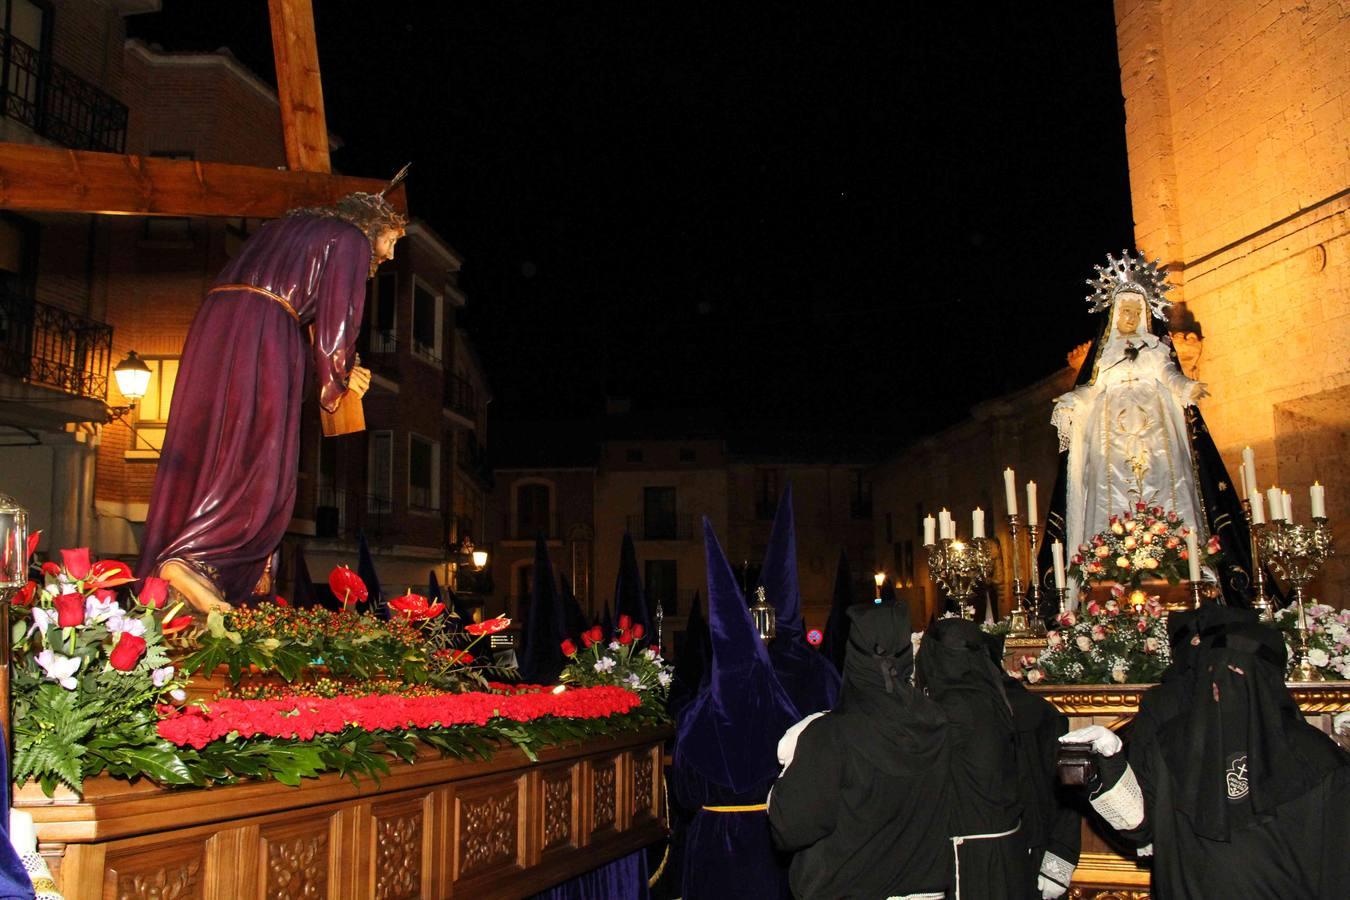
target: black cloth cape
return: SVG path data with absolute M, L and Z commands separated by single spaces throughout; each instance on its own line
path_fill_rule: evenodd
M 1350 868 L 1350 756 L 1303 719 L 1283 680 L 1285 658 L 1281 636 L 1260 625 L 1232 624 L 1199 645 L 1191 671 L 1182 679 L 1186 687 L 1184 710 L 1148 733 L 1130 736 L 1129 759 L 1144 795 L 1145 819 L 1141 827 L 1124 835 L 1137 843 L 1154 845 L 1153 896 L 1165 900 L 1258 900 L 1327 900 L 1346 897 Z
M 916 683 L 938 703 L 951 727 L 950 769 L 952 781 L 946 828 L 949 837 L 1014 833 L 1001 837 L 963 841 L 956 851 L 953 888 L 959 876 L 961 896 L 997 900 L 1023 896 L 1028 850 L 1021 827 L 1022 805 L 1015 726 L 1012 711 L 1003 686 L 1003 676 L 990 658 L 987 640 L 977 625 L 964 619 L 941 619 L 927 631 L 917 654 Z
M 904 604 L 850 608 L 851 627 L 840 702 L 835 710 L 811 722 L 799 736 L 795 757 L 775 785 L 769 801 L 769 818 L 777 847 L 795 852 L 789 879 L 795 898 L 874 898 L 946 890 L 951 849 L 947 834 L 948 780 L 948 727 L 938 707 L 908 683 L 913 660 L 908 612 Z M 729 890 L 728 896 L 754 893 Z

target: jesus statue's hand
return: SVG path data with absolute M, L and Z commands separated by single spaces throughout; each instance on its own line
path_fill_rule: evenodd
M 362 398 L 368 392 L 371 381 L 371 375 L 370 370 L 356 365 L 351 371 L 346 390 L 351 393 L 358 399 Z

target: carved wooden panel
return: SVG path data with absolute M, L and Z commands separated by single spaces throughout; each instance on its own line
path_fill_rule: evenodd
M 520 864 L 521 784 L 519 778 L 501 782 L 459 792 L 456 797 L 456 819 L 458 839 L 457 856 L 457 878 L 463 879 L 488 870 L 499 870 L 516 866 Z
M 543 815 L 543 826 L 542 849 L 547 850 L 555 847 L 574 843 L 573 826 L 573 777 L 570 769 L 565 769 L 544 777 L 542 781 Z
M 424 814 L 423 801 L 418 799 L 393 805 L 373 807 L 372 813 L 375 845 L 374 852 L 375 900 L 408 900 L 422 896 L 424 844 Z
M 648 750 L 636 752 L 632 755 L 633 779 L 633 803 L 632 808 L 634 821 L 655 817 L 658 811 L 656 787 L 656 772 L 652 752 Z
M 264 897 L 268 900 L 321 900 L 328 896 L 328 883 L 330 840 L 330 823 L 328 817 L 317 820 L 268 828 L 261 833 L 261 865 Z
M 618 805 L 617 801 L 618 781 L 618 760 L 615 756 L 592 763 L 591 774 L 591 831 L 596 832 L 617 826 Z
M 114 897 L 118 900 L 196 900 L 203 897 L 204 844 L 194 842 L 190 844 L 179 844 L 131 853 L 119 857 L 110 854 L 107 864 L 104 896 Z

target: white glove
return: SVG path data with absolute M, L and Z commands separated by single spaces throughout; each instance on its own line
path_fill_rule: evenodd
M 1037 886 L 1043 900 L 1055 900 L 1065 894 L 1068 888 L 1042 875 L 1038 875 L 1038 884 Z
M 1057 739 L 1062 743 L 1091 743 L 1094 752 L 1101 756 L 1115 756 L 1123 747 L 1122 741 L 1115 733 L 1100 725 L 1090 725 L 1070 732 Z
M 795 754 L 796 745 L 800 735 L 810 723 L 819 717 L 825 715 L 825 712 L 817 712 L 808 716 L 791 726 L 780 739 L 777 745 L 777 758 L 784 771 L 790 765 Z

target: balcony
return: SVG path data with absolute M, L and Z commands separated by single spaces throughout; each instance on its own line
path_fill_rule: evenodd
M 648 517 L 638 514 L 628 516 L 626 524 L 629 532 L 635 540 L 656 541 L 688 541 L 693 539 L 693 517 L 689 515 L 659 516 Z
M 358 336 L 357 348 L 362 364 L 373 372 L 397 380 L 398 376 L 398 343 L 394 330 L 385 331 L 369 329 L 363 329 Z
M 125 153 L 128 108 L 110 95 L 51 60 L 50 54 L 41 52 L 5 31 L 0 30 L 0 64 L 0 114 L 19 122 L 39 135 L 68 148 L 116 153 Z
M 324 485 L 319 485 L 314 515 L 316 537 L 322 539 L 350 539 L 360 530 L 373 541 L 399 534 L 392 499 Z
M 106 401 L 111 349 L 112 327 L 65 310 L 37 302 L 22 294 L 0 290 L 0 373 L 36 386 L 54 389 L 73 398 Z
M 473 385 L 461 377 L 453 373 L 447 372 L 446 377 L 444 395 L 444 406 L 471 421 L 476 421 L 477 413 L 477 407 L 475 391 Z

